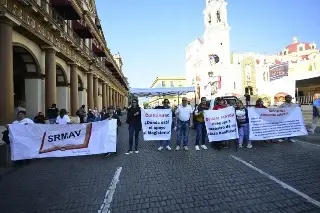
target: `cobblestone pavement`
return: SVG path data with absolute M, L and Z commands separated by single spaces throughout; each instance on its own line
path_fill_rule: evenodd
M 232 157 L 238 157 L 283 182 L 316 200 L 320 202 L 320 148 L 316 144 L 298 143 L 267 144 L 263 142 L 255 142 L 252 149 L 242 149 L 237 151 L 233 148 L 219 151 L 211 149 L 207 150 L 195 151 L 193 145 L 196 132 L 191 132 L 190 151 L 157 151 L 158 142 L 140 142 L 140 154 L 123 155 L 128 146 L 127 125 L 122 125 L 119 134 L 119 155 L 106 158 L 100 155 L 92 156 L 33 160 L 30 164 L 2 176 L 0 180 L 0 212 L 7 213 L 44 213 L 49 212 L 60 213 L 97 213 L 104 201 L 109 201 L 111 197 L 104 198 L 117 169 L 122 168 L 109 210 L 113 213 L 135 212 L 139 213 L 176 212 L 186 213 L 215 212 L 301 212 L 312 213 L 320 212 L 320 208 L 298 195 Z M 298 140 L 308 142 L 308 137 L 303 137 Z

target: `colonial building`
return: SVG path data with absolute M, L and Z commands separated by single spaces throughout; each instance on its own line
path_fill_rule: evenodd
M 241 97 L 246 93 L 250 94 L 255 99 L 259 97 L 264 99 L 267 104 L 280 104 L 283 100 L 286 93 L 296 97 L 298 102 L 308 104 L 314 93 L 320 92 L 320 55 L 315 42 L 300 42 L 297 37 L 294 37 L 292 43 L 283 48 L 279 53 L 272 55 L 267 55 L 255 53 L 232 53 L 230 50 L 230 37 L 229 33 L 230 29 L 227 19 L 227 4 L 225 0 L 207 0 L 204 12 L 204 20 L 205 30 L 203 38 L 198 38 L 186 47 L 186 77 L 189 85 L 197 87 L 198 98 L 203 95 L 208 99 L 212 99 L 217 96 L 235 95 Z
M 100 110 L 103 106 L 116 105 L 123 107 L 127 104 L 127 97 L 129 88 L 127 80 L 122 71 L 122 62 L 120 54 L 112 55 L 107 45 L 97 12 L 94 0 L 69 0 L 65 1 L 53 0 L 0 0 L 0 7 L 0 125 L 12 122 L 14 118 L 14 108 L 19 106 L 25 108 L 29 117 L 33 117 L 39 112 L 44 112 L 51 104 L 56 103 L 58 108 L 66 108 L 74 117 L 78 108 L 83 104 L 88 108 L 98 107 Z
M 167 88 L 182 87 L 186 86 L 186 78 L 182 76 L 165 76 L 167 77 L 161 76 L 163 77 L 157 77 L 153 83 L 152 82 L 151 88 Z M 174 96 L 157 96 L 150 98 L 149 103 L 149 105 L 152 107 L 160 105 L 162 105 L 162 103 L 163 99 L 167 98 L 170 102 L 171 106 L 178 105 L 178 103 L 181 103 L 182 99 L 182 97 Z

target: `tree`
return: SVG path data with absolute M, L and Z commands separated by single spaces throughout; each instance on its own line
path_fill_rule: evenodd
M 149 106 L 149 102 L 144 102 L 143 105 L 144 109 L 148 108 Z

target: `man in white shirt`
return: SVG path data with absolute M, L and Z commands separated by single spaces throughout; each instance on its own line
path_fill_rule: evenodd
M 26 118 L 26 112 L 24 111 L 19 111 L 17 114 L 17 120 L 12 123 L 15 124 L 31 124 L 35 123 L 31 120 L 32 119 Z
M 176 111 L 176 125 L 175 129 L 177 130 L 177 144 L 176 151 L 180 150 L 181 142 L 182 139 L 183 141 L 183 146 L 185 151 L 189 150 L 188 145 L 189 130 L 192 125 L 193 125 L 193 121 L 192 117 L 193 115 L 193 111 L 191 106 L 187 104 L 187 98 L 185 97 L 183 98 L 182 99 L 182 104 L 178 106 L 177 110 Z

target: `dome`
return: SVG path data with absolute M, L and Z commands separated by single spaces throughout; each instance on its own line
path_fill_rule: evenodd
M 298 52 L 301 51 L 309 50 L 311 49 L 315 49 L 315 46 L 313 44 L 305 42 L 299 42 L 297 38 L 298 37 L 293 37 L 293 43 L 287 46 L 286 47 L 283 52 L 280 53 L 280 55 L 285 55 Z

